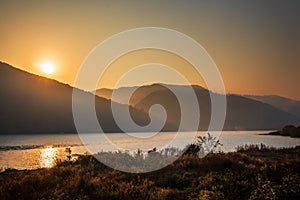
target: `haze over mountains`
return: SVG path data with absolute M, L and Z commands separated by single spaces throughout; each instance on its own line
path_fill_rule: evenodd
M 275 107 L 282 110 L 292 114 L 298 117 L 300 117 L 300 101 L 298 101 L 275 95 L 256 96 L 254 95 L 245 95 L 245 97 L 266 103 Z
M 72 108 L 72 87 L 54 80 L 31 74 L 13 67 L 4 63 L 0 63 L 0 134 L 46 133 L 75 133 L 76 129 L 73 121 Z M 296 115 L 285 110 L 273 106 L 262 102 L 241 96 L 235 95 L 227 95 L 228 109 L 224 129 L 229 130 L 278 129 L 288 124 L 298 125 L 300 121 Z M 147 86 L 143 86 L 137 89 L 130 100 L 130 113 L 134 121 L 141 126 L 147 125 L 150 121 L 148 113 L 150 107 L 154 104 L 161 104 L 166 109 L 167 117 L 167 121 L 162 131 L 177 131 L 180 120 L 180 109 L 178 101 L 173 93 L 167 89 L 166 85 L 154 84 Z M 111 101 L 110 101 L 112 90 L 108 89 L 101 89 L 96 91 L 96 97 L 91 93 L 82 91 L 77 89 L 83 98 L 95 98 L 95 103 L 98 120 L 105 132 L 119 132 L 121 131 L 113 118 L 111 110 Z M 199 86 L 193 86 L 199 102 L 201 117 L 199 124 L 199 130 L 206 130 L 210 120 L 211 105 L 210 104 L 209 91 Z M 125 100 L 126 95 L 138 87 L 124 87 L 117 90 L 118 92 L 114 99 L 119 115 L 124 116 L 123 112 L 127 106 Z M 182 86 L 168 85 L 173 89 L 183 94 L 186 92 L 187 86 Z M 87 127 L 85 132 L 93 132 L 97 131 Z M 159 115 L 154 113 L 155 119 L 161 120 Z M 140 131 L 133 128 L 129 131 Z M 185 127 L 187 131 L 190 127 Z M 145 131 L 154 131 L 150 129 Z
M 31 74 L 13 67 L 4 63 L 0 63 L 0 120 L 0 134 L 11 133 L 75 133 L 76 129 L 73 121 L 72 108 L 72 93 L 73 89 L 71 86 L 58 82 L 54 80 Z M 100 97 L 96 97 L 90 93 L 78 90 L 83 98 L 95 98 L 95 103 L 98 119 L 105 132 L 120 132 L 120 130 L 113 119 L 110 107 L 111 101 Z M 131 107 L 131 112 L 136 122 L 142 125 L 149 123 L 149 119 L 147 115 Z M 87 127 L 85 132 L 93 132 L 96 130 L 92 130 Z M 116 103 L 117 107 L 123 107 L 125 106 Z
M 294 113 L 290 113 L 275 106 L 256 100 L 238 95 L 227 95 L 227 114 L 225 122 L 224 130 L 258 130 L 262 129 L 264 130 L 279 129 L 288 124 L 299 124 L 300 120 Z M 168 114 L 168 122 L 171 124 L 178 124 L 180 121 L 180 108 L 175 96 L 162 84 L 155 84 L 147 86 L 143 86 L 137 89 L 130 98 L 129 104 L 147 113 L 152 104 L 160 104 L 164 106 Z M 197 96 L 199 104 L 201 119 L 199 123 L 199 130 L 207 130 L 210 121 L 211 113 L 211 104 L 208 90 L 199 86 L 192 86 Z M 116 92 L 113 97 L 113 101 L 120 102 L 118 103 L 126 104 L 126 96 L 137 88 L 135 87 L 124 87 L 116 90 Z M 112 90 L 108 89 L 99 89 L 94 93 L 100 96 L 111 100 Z M 187 86 L 168 85 L 174 90 L 184 93 Z

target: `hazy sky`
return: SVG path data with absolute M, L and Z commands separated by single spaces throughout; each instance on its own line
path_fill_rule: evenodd
M 300 1 L 263 1 L 259 0 L 243 1 L 127 1 L 65 1 L 61 0 L 55 1 L 16 1 L 12 0 L 6 1 L 0 0 L 0 25 L 1 29 L 0 40 L 0 60 L 36 74 L 44 75 L 40 68 L 42 63 L 48 61 L 54 63 L 56 70 L 50 77 L 69 84 L 73 85 L 78 70 L 81 64 L 90 51 L 98 44 L 113 34 L 129 29 L 148 26 L 155 26 L 169 28 L 179 31 L 195 39 L 206 49 L 218 66 L 222 76 L 228 93 L 253 94 L 276 94 L 300 100 L 300 17 L 299 13 Z M 187 76 L 191 83 L 204 84 L 199 77 L 194 76 L 194 72 L 189 65 L 179 58 L 166 52 L 150 51 L 136 52 L 116 61 L 112 67 L 119 70 L 129 69 L 134 65 L 150 62 L 157 62 L 172 65 Z M 112 74 L 108 74 L 101 84 L 102 87 L 112 87 L 114 81 L 120 77 L 117 70 Z M 148 80 L 152 77 L 167 77 L 165 74 L 158 75 L 154 69 L 153 73 L 140 74 L 139 79 L 132 78 L 130 84 L 139 84 L 140 79 Z M 175 83 L 177 79 L 168 76 L 165 82 Z

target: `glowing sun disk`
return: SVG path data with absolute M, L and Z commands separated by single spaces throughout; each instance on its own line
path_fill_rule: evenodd
M 48 62 L 42 64 L 42 68 L 41 68 L 44 73 L 48 74 L 52 74 L 54 71 L 54 65 L 52 63 Z

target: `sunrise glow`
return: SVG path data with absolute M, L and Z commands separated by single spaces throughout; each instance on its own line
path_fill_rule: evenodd
M 46 62 L 42 64 L 41 70 L 46 74 L 52 74 L 53 73 L 55 68 L 53 64 L 50 62 Z

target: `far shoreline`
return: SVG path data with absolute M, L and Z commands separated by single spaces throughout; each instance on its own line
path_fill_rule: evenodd
M 264 135 L 281 136 L 285 136 L 285 137 L 287 136 L 293 138 L 300 138 L 300 126 L 297 127 L 292 125 L 290 125 L 283 127 L 282 130 L 274 131 L 267 133 L 263 133 L 258 135 Z
M 142 132 L 136 131 L 124 132 L 120 131 L 120 132 L 113 131 L 111 132 L 86 132 L 82 133 L 74 132 L 29 132 L 19 133 L 21 132 L 13 133 L 3 133 L 5 132 L 0 133 L 0 137 L 2 135 L 12 135 L 10 136 L 19 135 L 62 135 L 70 135 L 89 134 L 111 134 L 130 133 L 153 133 L 156 131 L 146 131 Z M 261 131 L 265 131 L 267 132 L 271 131 L 275 131 L 277 130 L 267 129 L 227 129 L 223 130 L 209 130 L 211 131 L 205 130 L 196 130 L 198 132 L 234 132 L 245 131 L 250 132 Z M 179 131 L 173 130 L 163 130 L 158 132 L 163 133 L 177 132 L 181 133 L 190 132 L 195 132 L 195 130 L 184 130 Z

